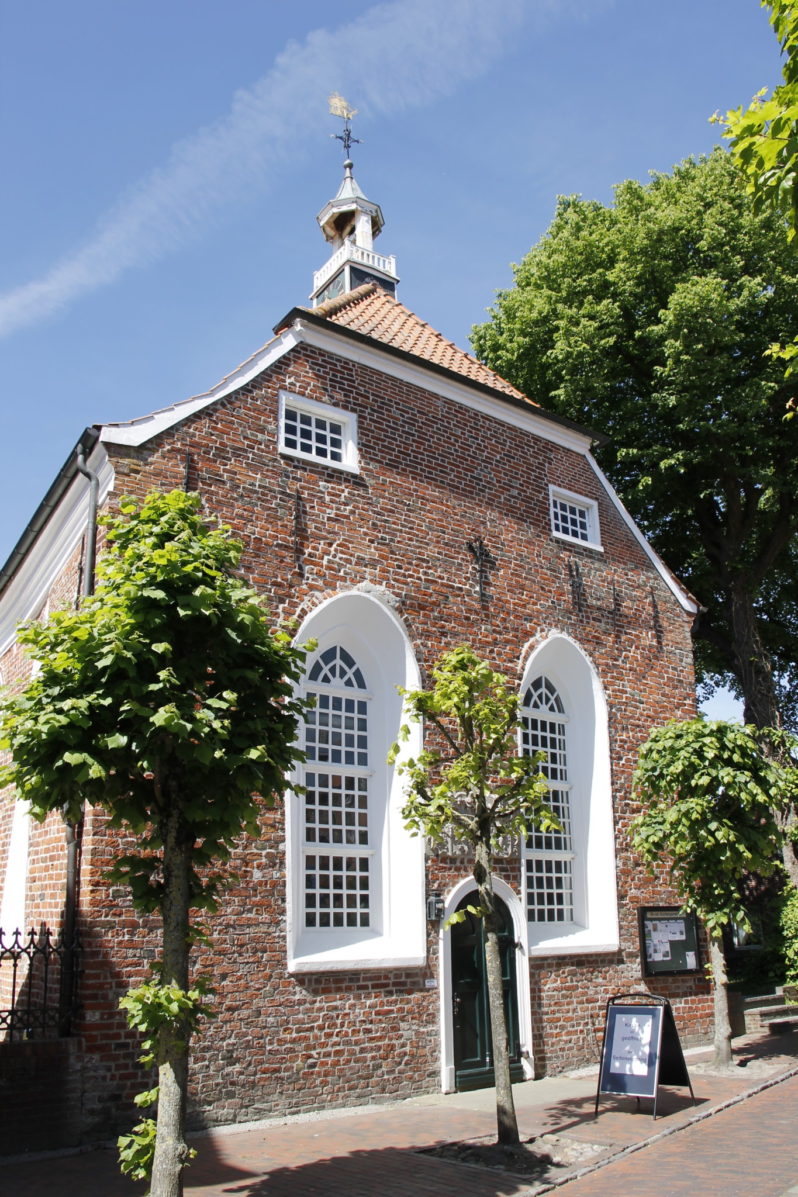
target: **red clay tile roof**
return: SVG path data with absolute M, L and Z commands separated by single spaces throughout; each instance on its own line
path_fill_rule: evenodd
M 375 283 L 371 282 L 335 298 L 331 299 L 308 311 L 333 323 L 353 330 L 380 342 L 413 355 L 534 406 L 538 406 L 498 375 L 444 337 Z

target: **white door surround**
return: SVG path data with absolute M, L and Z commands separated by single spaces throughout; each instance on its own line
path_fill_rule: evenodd
M 441 1085 L 443 1093 L 455 1090 L 455 1076 L 451 956 L 451 936 L 449 930 L 444 930 L 445 920 L 454 913 L 463 898 L 476 889 L 473 877 L 469 875 L 456 884 L 445 896 L 444 914 L 439 933 L 439 970 L 441 1049 Z M 494 892 L 505 904 L 512 918 L 516 942 L 516 974 L 519 1038 L 525 1079 L 532 1079 L 534 1075 L 532 1054 L 531 1006 L 529 978 L 527 925 L 523 904 L 520 898 L 508 884 L 499 878 L 493 877 Z

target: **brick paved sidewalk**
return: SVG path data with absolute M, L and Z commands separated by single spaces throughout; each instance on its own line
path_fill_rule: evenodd
M 693 1119 L 796 1070 L 798 1063 L 798 1034 L 737 1041 L 735 1055 L 742 1065 L 723 1075 L 710 1072 L 700 1058 L 689 1053 L 688 1065 L 698 1105 L 694 1107 L 685 1088 L 661 1088 L 657 1119 L 631 1099 L 602 1098 L 599 1117 L 594 1119 L 596 1072 L 529 1082 L 514 1087 L 522 1138 L 555 1133 L 583 1147 L 603 1168 L 554 1189 L 558 1197 L 617 1197 L 660 1197 L 689 1191 L 717 1197 L 779 1197 L 796 1181 L 798 1074 L 696 1124 Z M 410 1149 L 448 1141 L 496 1135 L 493 1090 L 474 1093 L 426 1096 L 396 1105 L 246 1127 L 222 1128 L 192 1140 L 199 1153 L 185 1178 L 185 1197 L 483 1197 L 523 1197 L 535 1190 L 527 1180 L 422 1155 Z M 0 1161 L 0 1197 L 135 1197 L 145 1191 L 119 1175 L 114 1150 L 100 1150 L 76 1155 L 49 1156 L 34 1160 Z M 754 1163 L 757 1185 L 744 1170 Z M 636 1153 L 622 1154 L 634 1146 L 649 1143 Z M 762 1187 L 763 1175 L 774 1186 Z
M 617 1158 L 599 1170 L 555 1189 L 557 1197 L 655 1197 L 695 1197 L 783 1197 L 789 1192 L 798 1194 L 798 1074 L 707 1118 L 703 1118 L 636 1151 Z

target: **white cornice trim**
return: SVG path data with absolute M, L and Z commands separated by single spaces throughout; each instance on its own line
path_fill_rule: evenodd
M 129 421 L 102 425 L 100 440 L 104 442 L 134 446 L 139 446 L 155 436 L 243 386 L 273 364 L 301 340 L 294 329 L 288 329 L 269 342 L 207 392 L 181 401 L 140 418 Z
M 41 609 L 56 578 L 65 567 L 85 531 L 88 512 L 90 482 L 76 470 L 74 477 L 35 541 L 26 554 L 0 601 L 0 657 L 7 651 L 15 640 L 18 625 L 36 616 Z M 91 453 L 86 464 L 99 478 L 99 505 L 104 502 L 114 483 L 114 470 L 105 449 L 98 442 Z
M 685 611 L 693 615 L 697 614 L 701 609 L 700 605 L 669 569 L 662 559 L 653 548 L 639 528 L 591 453 L 587 453 L 586 458 L 606 492 L 610 500 L 624 522 L 644 551 L 667 586 L 675 596 Z

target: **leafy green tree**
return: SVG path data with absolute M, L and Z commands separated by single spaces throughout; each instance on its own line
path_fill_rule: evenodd
M 224 866 L 241 831 L 256 833 L 259 806 L 280 794 L 295 757 L 295 730 L 303 706 L 292 696 L 305 654 L 283 634 L 272 634 L 257 596 L 235 573 L 241 547 L 222 529 L 210 529 L 201 518 L 199 496 L 176 492 L 148 497 L 140 507 L 131 499 L 120 500 L 121 516 L 106 519 L 106 547 L 99 564 L 97 591 L 75 611 L 61 611 L 22 630 L 21 640 L 40 667 L 25 689 L 4 702 L 2 746 L 12 753 L 0 782 L 14 785 L 39 820 L 56 811 L 72 822 L 79 820 L 85 802 L 109 812 L 111 824 L 129 831 L 136 846 L 115 862 L 112 876 L 129 884 L 137 910 L 161 913 L 163 955 L 154 980 L 125 998 L 132 1024 L 146 1032 L 145 1051 L 158 1067 L 158 1104 L 151 1191 L 154 1197 L 174 1197 L 182 1191 L 182 1170 L 188 1156 L 184 1133 L 189 1038 L 200 1014 L 200 992 L 189 988 L 189 954 L 198 926 L 191 912 L 215 910 Z M 147 1172 L 146 1153 L 152 1127 L 144 1122 L 126 1148 L 131 1172 Z
M 798 985 L 798 889 L 791 887 L 784 894 L 780 915 L 780 929 L 782 934 L 784 949 L 785 981 L 792 985 Z
M 782 361 L 766 354 L 770 344 L 791 339 L 798 330 L 798 260 L 786 240 L 779 214 L 755 211 L 729 155 L 719 150 L 699 161 L 688 160 L 644 185 L 632 180 L 617 186 L 612 207 L 574 197 L 561 199 L 548 232 L 515 269 L 515 286 L 499 295 L 488 322 L 472 330 L 476 354 L 540 404 L 609 435 L 609 443 L 598 448 L 597 457 L 646 535 L 707 609 L 696 629 L 698 677 L 709 684 L 727 683 L 744 698 L 745 720 L 761 727 L 798 722 L 798 620 L 796 616 L 796 532 L 798 528 L 798 421 L 784 422 L 795 392 Z
M 703 922 L 709 936 L 715 1019 L 715 1064 L 728 1065 L 732 1059 L 722 932 L 731 922 L 749 925 L 741 890 L 747 873 L 767 877 L 780 868 L 779 846 L 782 833 L 775 812 L 795 798 L 796 770 L 779 764 L 774 756 L 788 754 L 791 741 L 785 734 L 727 722 L 697 719 L 670 723 L 654 731 L 641 749 L 633 787 L 644 809 L 631 826 L 633 844 L 653 874 L 667 863 L 671 880 L 687 911 L 694 911 Z
M 448 828 L 473 851 L 473 875 L 480 905 L 468 909 L 484 918 L 486 935 L 486 968 L 496 1091 L 498 1142 L 517 1145 L 519 1136 L 512 1092 L 499 946 L 501 924 L 493 889 L 493 854 L 503 837 L 529 834 L 533 827 L 556 828 L 557 822 L 545 803 L 549 785 L 540 770 L 540 756 L 522 756 L 518 754 L 519 697 L 507 681 L 465 645 L 446 652 L 432 670 L 433 684 L 429 690 L 402 691 L 411 720 L 425 723 L 433 735 L 433 745 L 398 767 L 409 777 L 409 791 L 404 813 L 408 828 L 433 839 L 440 839 Z M 399 733 L 402 740 L 408 739 L 409 727 L 405 724 Z M 398 758 L 399 744 L 392 749 L 392 761 Z M 465 918 L 465 912 L 457 912 L 451 921 Z
M 725 126 L 724 136 L 730 139 L 732 156 L 743 173 L 757 209 L 761 211 L 771 208 L 781 212 L 786 220 L 788 236 L 791 241 L 798 230 L 798 4 L 793 0 L 762 0 L 762 7 L 770 9 L 770 22 L 783 50 L 783 81 L 768 98 L 766 89 L 762 89 L 746 108 L 742 106 L 714 118 Z

